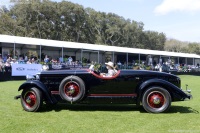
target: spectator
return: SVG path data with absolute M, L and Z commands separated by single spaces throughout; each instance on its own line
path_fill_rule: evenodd
M 116 64 L 120 66 L 122 65 L 120 61 Z
M 35 60 L 36 59 L 32 58 L 32 63 L 30 64 L 36 64 Z
M 199 68 L 199 63 L 197 63 L 197 68 Z
M 11 57 L 9 57 L 6 62 L 5 65 L 5 72 L 10 72 L 11 70 Z
M 18 64 L 19 63 L 15 60 L 17 59 L 13 59 L 10 63 L 12 67 L 13 62 L 14 63 Z
M 162 66 L 162 71 L 165 72 L 169 72 L 169 67 L 166 62 L 166 65 L 164 62 Z
M 156 65 L 155 66 L 155 70 L 158 71 L 160 69 L 160 65 L 158 64 Z
M 159 59 L 159 64 L 162 65 L 162 58 Z
M 49 61 L 49 59 L 47 55 L 45 55 L 44 61 L 46 65 Z
M 29 60 L 25 63 L 28 64 L 32 64 L 32 63 L 31 59 L 27 59 Z
M 52 64 L 56 64 L 57 62 L 57 60 L 56 59 L 52 59 L 51 62 Z
M 29 57 L 25 56 L 24 61 L 27 62 L 28 60 L 28 58 Z
M 61 63 L 63 63 L 63 58 L 61 56 L 59 59 L 60 64 Z
M 71 56 L 68 58 L 69 65 L 72 65 L 72 62 L 73 60 Z
M 4 55 L 3 59 L 4 63 L 7 61 L 7 55 Z
M 24 64 L 24 62 L 23 57 L 19 57 L 18 63 L 20 64 Z

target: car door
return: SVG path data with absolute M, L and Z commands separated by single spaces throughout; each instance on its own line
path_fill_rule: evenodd
M 90 94 L 130 94 L 134 93 L 134 91 L 136 87 L 136 82 L 137 80 L 135 76 L 133 75 L 131 75 L 125 71 L 120 71 L 118 75 L 115 77 L 106 78 L 98 77 L 94 76 L 92 82 L 91 86 L 90 87 Z

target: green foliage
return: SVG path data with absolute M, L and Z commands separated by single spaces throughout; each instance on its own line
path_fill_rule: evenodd
M 134 70 L 139 70 L 140 68 L 140 66 L 138 65 L 134 66 L 133 67 Z
M 29 50 L 26 54 L 29 58 L 32 57 L 37 57 L 38 59 L 38 53 L 37 52 L 33 50 Z
M 163 44 L 165 43 L 166 39 L 166 37 L 164 33 L 160 33 L 152 31 L 147 31 L 143 34 L 145 34 L 144 37 L 146 37 L 146 43 L 145 47 L 146 45 L 149 49 L 156 50 L 164 50 Z
M 87 58 L 83 57 L 82 58 L 82 63 L 87 63 Z
M 10 51 L 10 55 L 12 58 L 15 58 L 17 55 L 18 57 L 18 53 L 16 49 L 14 53 L 14 48 L 13 50 L 12 48 Z M 15 54 L 15 57 L 14 57 L 14 54 Z
M 196 43 L 189 43 L 188 47 L 188 51 L 189 53 L 193 53 L 200 54 L 200 44 Z
M 145 69 L 147 70 L 151 70 L 151 66 L 146 66 Z
M 152 31 L 143 31 L 144 24 L 141 22 L 137 22 L 133 20 L 126 19 L 113 13 L 98 12 L 90 8 L 84 8 L 83 6 L 66 1 L 58 2 L 52 2 L 48 0 L 44 1 L 35 1 L 31 3 L 17 3 L 9 10 L 4 7 L 0 14 L 0 33 L 5 34 L 38 38 L 48 39 L 77 42 L 85 43 L 100 44 L 114 46 L 118 46 L 136 48 L 155 49 L 160 50 L 164 50 L 165 34 Z
M 167 51 L 177 52 L 190 53 L 200 54 L 200 43 L 196 43 L 182 42 L 175 39 L 170 39 L 165 42 L 164 50 Z
M 13 97 L 20 94 L 17 90 L 18 88 L 24 81 L 14 81 L 0 82 L 0 119 L 0 131 L 4 133 L 31 133 L 35 132 L 42 133 L 53 133 L 57 132 L 62 133 L 70 132 L 83 133 L 92 133 L 113 132 L 118 133 L 131 132 L 129 133 L 136 132 L 148 133 L 151 132 L 161 133 L 174 132 L 200 132 L 200 121 L 198 118 L 200 110 L 199 102 L 200 100 L 199 82 L 200 78 L 199 76 L 188 76 L 184 75 L 180 76 L 183 89 L 185 88 L 185 84 L 188 84 L 190 89 L 192 89 L 193 99 L 189 101 L 175 102 L 172 103 L 172 107 L 170 109 L 167 113 L 155 114 L 146 113 L 142 107 L 138 107 L 134 105 L 111 105 L 113 104 L 105 105 L 82 105 L 58 104 L 54 106 L 44 106 L 40 112 L 32 113 L 24 111 L 21 106 L 20 100 L 14 100 Z
M 100 70 L 101 65 L 97 63 L 95 63 L 94 66 L 94 70 L 96 71 Z
M 35 1 L 31 3 L 21 4 L 23 3 L 16 3 L 13 7 L 8 10 L 4 5 L 0 11 L 0 34 L 4 34 L 29 37 L 67 41 L 86 43 L 106 45 L 115 46 L 137 48 L 157 50 L 162 50 L 175 52 L 179 52 L 200 54 L 200 48 L 199 43 L 195 43 L 183 42 L 173 39 L 166 40 L 166 34 L 153 31 L 144 31 L 144 23 L 135 21 L 134 20 L 126 19 L 116 14 L 112 13 L 98 12 L 93 9 L 89 8 L 84 8 L 83 6 L 70 2 L 66 1 L 58 2 L 52 2 L 48 0 L 43 1 Z
M 142 63 L 141 59 L 139 62 L 139 60 L 135 60 L 135 63 L 139 64 L 143 64 Z

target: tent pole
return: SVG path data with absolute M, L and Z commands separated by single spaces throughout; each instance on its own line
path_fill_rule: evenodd
M 99 63 L 99 50 L 98 52 L 98 65 Z
M 140 54 L 138 55 L 139 57 L 139 66 L 140 64 Z
M 81 63 L 83 64 L 82 60 L 83 54 L 83 49 L 81 49 Z
M 114 51 L 113 53 L 113 58 L 112 56 L 113 64 L 115 60 L 114 59 Z
M 185 58 L 185 63 L 187 66 L 187 58 Z
M 128 53 L 126 53 L 126 63 L 128 69 Z
M 180 64 L 179 60 L 179 56 L 178 59 L 178 64 Z
M 41 43 L 40 45 L 40 63 L 41 61 Z
M 63 56 L 63 46 L 62 49 L 62 63 L 64 61 Z
M 15 49 L 15 41 L 14 44 L 14 49 L 13 54 L 13 58 L 15 58 L 15 53 L 16 55 L 15 51 L 16 47 Z
M 195 61 L 193 57 L 193 65 L 195 65 Z

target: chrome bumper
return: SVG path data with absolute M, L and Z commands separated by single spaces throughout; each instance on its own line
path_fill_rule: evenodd
M 188 99 L 192 99 L 194 97 L 190 94 L 188 94 Z
M 189 99 L 189 100 L 193 98 L 192 94 L 191 93 L 191 89 L 188 89 L 188 85 L 186 83 L 186 88 L 187 89 L 183 90 L 186 94 L 187 95 L 187 99 Z

